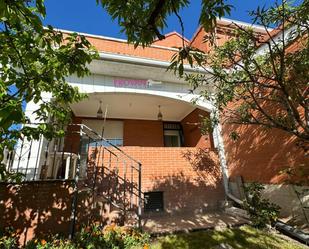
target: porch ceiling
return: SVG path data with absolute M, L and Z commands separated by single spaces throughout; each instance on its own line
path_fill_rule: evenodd
M 99 60 L 94 60 L 90 65 L 90 69 L 93 74 L 97 74 L 104 75 L 122 77 L 128 78 L 145 79 L 154 79 L 158 81 L 168 82 L 172 82 L 186 84 L 188 83 L 182 78 L 177 77 L 172 70 L 167 72 L 167 67 L 169 64 L 169 62 L 166 62 L 166 67 L 140 65 L 138 64 L 133 64 L 115 61 Z
M 117 93 L 96 93 L 94 94 L 90 94 L 89 98 L 78 103 L 71 105 L 72 110 L 76 116 L 87 117 L 96 117 L 96 114 L 99 107 L 99 101 L 102 100 L 102 109 L 104 114 L 107 105 L 107 118 L 132 119 L 157 120 L 158 110 L 158 105 L 161 105 L 161 112 L 163 115 L 163 120 L 170 121 L 179 121 L 196 108 L 195 106 L 185 102 L 157 96 L 137 94 Z

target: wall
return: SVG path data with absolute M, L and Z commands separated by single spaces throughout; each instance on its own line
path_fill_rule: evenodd
M 281 171 L 290 167 L 302 169 L 305 175 L 309 176 L 309 157 L 304 156 L 304 151 L 298 147 L 296 139 L 277 129 L 267 130 L 254 126 L 245 126 L 227 125 L 226 123 L 223 127 L 224 142 L 230 177 L 234 177 L 240 175 L 243 177 L 245 182 L 250 182 L 255 181 L 274 184 L 283 183 L 288 180 L 281 172 Z M 240 134 L 240 138 L 234 141 L 228 135 L 235 130 Z
M 44 234 L 56 233 L 65 235 L 69 234 L 71 210 L 72 196 L 73 191 L 72 186 L 72 181 L 65 181 L 57 180 L 55 181 L 41 181 L 27 182 L 20 184 L 10 184 L 0 183 L 0 230 L 9 227 L 13 227 L 16 234 L 19 238 L 19 243 L 22 245 L 35 236 L 40 238 Z M 94 219 L 94 214 L 99 215 L 101 210 L 91 209 L 91 196 L 87 192 L 79 194 L 77 213 L 78 211 L 77 226 L 82 222 L 87 222 L 90 218 Z
M 264 197 L 275 203 L 281 207 L 281 217 L 293 224 L 297 224 L 304 225 L 305 218 L 298 199 L 293 188 L 300 190 L 308 188 L 308 184 L 309 168 L 308 157 L 304 157 L 304 151 L 297 146 L 296 139 L 286 134 L 282 131 L 274 129 L 268 130 L 253 126 L 223 125 L 224 140 L 230 179 L 230 190 L 237 196 L 239 195 L 234 180 L 236 176 L 242 176 L 245 183 L 252 182 L 259 182 L 264 183 L 265 188 Z M 291 178 L 281 172 L 289 168 L 295 169 L 298 176 L 292 177 Z M 240 138 L 234 142 L 229 136 L 229 132 L 235 130 L 240 134 Z M 309 196 L 308 192 L 302 197 L 304 204 L 308 206 Z M 305 186 L 301 187 L 287 183 L 299 183 L 302 181 Z M 309 214 L 307 210 L 307 218 Z
M 220 168 L 217 156 L 214 151 L 184 147 L 180 148 L 154 147 L 123 147 L 124 151 L 131 156 L 142 163 L 142 186 L 143 192 L 154 191 L 164 191 L 164 197 L 165 211 L 170 212 L 194 212 L 214 210 L 218 208 L 219 201 L 224 200 L 224 191 L 222 181 Z
M 169 47 L 173 48 L 178 47 L 182 47 L 184 42 L 185 45 L 188 45 L 189 42 L 188 41 L 186 38 L 182 38 L 181 35 L 175 32 L 170 32 L 172 33 L 165 34 L 165 38 L 162 40 L 157 39 L 152 43 L 153 45 Z
M 148 120 L 123 119 L 123 134 L 124 146 L 132 146 L 155 147 L 164 147 L 163 126 L 163 121 Z M 210 113 L 197 108 L 190 113 L 184 118 L 180 122 L 182 126 L 184 134 L 184 147 L 212 148 L 213 148 L 213 140 L 212 135 L 201 135 L 201 127 L 202 117 L 208 117 Z M 81 122 L 82 118 L 76 117 L 72 120 L 76 123 Z M 77 137 L 72 135 L 74 140 L 73 144 L 76 146 L 80 141 L 74 141 L 78 139 Z M 68 146 L 71 144 L 68 142 Z
M 278 204 L 280 208 L 280 218 L 289 223 L 296 225 L 303 225 L 306 223 L 305 214 L 309 220 L 309 209 L 302 210 L 301 206 L 300 201 L 302 202 L 304 207 L 309 207 L 309 195 L 305 192 L 309 188 L 305 186 L 299 186 L 288 184 L 264 184 L 263 198 L 269 199 L 273 203 Z M 230 190 L 233 195 L 241 199 L 245 198 L 242 191 L 239 187 L 240 186 L 236 183 L 236 179 L 232 178 L 229 184 Z M 305 193 L 297 196 L 296 191 L 299 193 Z
M 213 210 L 217 210 L 220 201 L 223 201 L 225 196 L 223 186 L 221 171 L 217 154 L 209 149 L 204 149 L 189 147 L 149 147 L 127 146 L 121 148 L 125 153 L 141 163 L 142 192 L 157 191 L 164 191 L 164 199 L 165 211 L 169 213 L 178 212 L 200 212 Z M 92 147 L 89 152 L 88 177 L 93 176 L 94 168 L 97 167 L 97 185 L 100 186 L 100 192 L 108 194 L 113 193 L 112 199 L 117 203 L 121 203 L 121 205 L 129 205 L 129 201 L 131 188 L 137 190 L 138 186 L 138 174 L 136 170 L 132 170 L 131 165 L 137 169 L 138 165 L 126 157 L 117 152 L 115 148 L 110 147 L 102 149 Z M 133 205 L 136 205 L 137 201 L 133 195 Z M 126 203 L 122 201 L 127 198 Z
M 80 137 L 79 132 L 81 127 L 79 126 L 70 125 L 68 128 L 67 134 L 65 138 L 64 147 L 64 151 L 72 152 L 76 154 L 80 153 L 79 152 L 80 144 Z M 72 120 L 72 124 L 81 124 L 82 122 L 82 118 L 80 117 L 75 117 L 73 114 Z
M 275 129 L 267 130 L 257 126 L 233 125 L 227 124 L 227 120 L 222 120 L 222 130 L 229 174 L 231 178 L 238 176 L 242 176 L 245 182 L 259 181 L 263 183 L 278 184 L 287 182 L 287 177 L 279 173 L 283 170 L 289 168 L 299 168 L 303 171 L 304 175 L 309 175 L 309 160 L 308 151 L 306 156 L 304 150 L 297 146 L 298 142 L 295 138 L 282 131 Z M 216 29 L 217 41 L 219 46 L 223 44 L 234 35 L 230 32 L 232 27 L 219 21 Z M 201 27 L 194 37 L 191 45 L 200 49 L 206 52 L 211 49 L 209 42 L 203 42 L 206 33 Z M 292 52 L 300 47 L 299 40 L 287 48 L 287 51 Z M 232 131 L 236 131 L 241 136 L 237 141 L 233 141 L 229 136 Z M 272 109 L 275 113 L 279 110 L 273 108 L 273 102 L 270 106 L 265 107 L 269 111 Z M 255 30 L 257 34 L 262 36 L 266 33 L 260 30 Z M 300 178 L 294 178 L 292 182 L 297 183 Z M 233 102 L 229 107 L 233 107 Z M 307 177 L 307 182 L 309 181 Z
M 209 148 L 213 148 L 213 139 L 212 135 L 202 135 L 201 128 L 202 128 L 200 124 L 202 121 L 204 116 L 205 117 L 209 117 L 209 113 L 200 109 L 196 108 L 196 109 L 186 116 L 181 122 L 184 134 L 184 139 L 185 143 L 184 146 L 189 147 Z
M 140 120 L 124 120 L 124 146 L 146 146 L 163 147 L 164 145 L 163 134 L 163 125 L 162 121 Z
M 225 198 L 220 169 L 216 153 L 210 150 L 188 147 L 177 148 L 128 146 L 122 148 L 125 152 L 142 163 L 142 191 L 164 191 L 164 210 L 169 213 L 179 212 L 184 213 L 201 212 L 213 210 L 217 210 L 221 201 Z M 72 197 L 72 181 L 51 180 L 49 181 L 42 181 L 26 182 L 22 184 L 8 184 L 0 183 L 0 229 L 11 226 L 15 229 L 17 234 L 20 238 L 20 243 L 23 244 L 35 236 L 39 237 L 47 233 L 60 233 L 65 235 L 69 234 Z M 78 197 L 78 224 L 97 221 L 106 222 L 106 209 L 103 199 L 96 197 L 95 201 L 96 205 L 92 207 L 92 192 L 81 191 Z M 109 192 L 109 196 L 113 196 L 113 201 L 117 201 L 117 194 L 123 201 L 123 195 L 118 195 L 123 189 L 123 184 L 116 179 L 114 169 L 118 166 L 118 174 L 121 178 L 124 173 L 123 164 L 115 163 L 115 157 L 109 166 L 109 159 L 105 153 L 105 174 L 110 172 L 112 181 L 110 187 L 106 181 L 107 177 L 103 178 L 102 185 L 97 185 L 99 193 Z M 102 159 L 97 160 L 95 156 L 92 161 L 93 165 L 89 159 L 89 170 L 91 171 L 95 165 L 102 166 Z M 126 170 L 124 179 L 129 180 L 134 178 L 136 183 L 138 176 L 136 172 L 132 176 L 130 170 Z M 131 185 L 126 181 L 127 203 L 130 196 L 129 192 Z M 102 171 L 98 170 L 98 177 L 102 176 Z M 105 191 L 107 187 L 111 188 Z

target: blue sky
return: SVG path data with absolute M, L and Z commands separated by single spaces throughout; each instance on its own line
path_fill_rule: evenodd
M 120 33 L 120 29 L 117 22 L 113 22 L 108 14 L 101 7 L 96 5 L 96 0 L 45 0 L 47 11 L 47 16 L 43 24 L 50 24 L 54 27 L 74 31 L 120 38 L 126 38 L 125 35 Z M 234 6 L 231 16 L 227 16 L 227 18 L 248 22 L 252 21 L 247 11 L 254 9 L 258 6 L 268 5 L 274 2 L 274 0 L 231 0 L 227 1 Z M 190 40 L 198 26 L 198 21 L 200 10 L 201 0 L 191 0 L 190 7 L 181 11 L 180 14 L 182 16 L 185 26 L 185 36 Z M 164 33 L 167 33 L 175 30 L 180 32 L 180 25 L 175 17 L 170 17 L 168 21 L 168 27 Z

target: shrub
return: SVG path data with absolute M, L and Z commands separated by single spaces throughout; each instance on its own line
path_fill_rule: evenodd
M 78 246 L 82 248 L 93 249 L 91 248 L 106 249 L 128 249 L 139 246 L 143 246 L 148 245 L 149 239 L 149 234 L 142 233 L 137 230 L 133 228 L 127 227 L 119 227 L 115 225 L 111 225 L 107 226 L 103 229 L 99 226 L 94 225 L 89 227 L 83 228 L 81 232 L 77 236 L 75 241 Z
M 245 188 L 245 190 L 247 197 L 246 201 L 244 203 L 244 207 L 250 217 L 253 226 L 257 228 L 265 228 L 267 225 L 272 224 L 277 220 L 279 214 L 280 208 L 278 205 L 268 202 L 270 201 L 261 197 L 263 189 L 264 191 L 264 186 L 259 183 L 249 183 Z
M 26 246 L 25 245 L 25 249 L 76 249 L 74 243 L 67 239 L 56 236 L 52 236 L 49 238 L 46 239 L 48 240 L 42 239 L 34 239 L 28 242 Z
M 9 228 L 4 229 L 6 230 L 0 231 L 0 249 L 14 249 L 18 247 L 18 242 L 16 234 L 14 234 L 13 229 Z
M 149 239 L 149 235 L 141 232 L 133 228 L 127 227 L 119 227 L 115 225 L 110 225 L 103 228 L 97 225 L 90 225 L 92 226 L 85 227 L 78 233 L 73 241 L 67 239 L 59 236 L 47 236 L 43 239 L 36 238 L 28 242 L 24 248 L 27 249 L 128 249 L 137 247 L 148 248 Z M 0 249 L 13 249 L 18 248 L 17 238 L 11 230 L 7 230 L 7 231 L 0 233 Z
M 108 247 L 104 237 L 103 238 L 102 229 L 98 226 L 94 225 L 90 225 L 92 226 L 82 228 L 81 232 L 77 234 L 76 238 L 75 239 L 75 244 L 76 244 L 78 248 L 95 249 L 107 249 Z

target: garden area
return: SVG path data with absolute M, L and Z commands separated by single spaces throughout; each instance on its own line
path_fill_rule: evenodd
M 207 230 L 184 233 L 180 233 L 156 237 L 152 237 L 145 233 L 141 233 L 131 228 L 125 227 L 119 227 L 114 225 L 110 225 L 103 228 L 97 226 L 93 226 L 89 228 L 82 229 L 82 231 L 75 236 L 74 240 L 70 240 L 55 236 L 30 240 L 23 249 L 79 249 L 83 248 L 88 249 L 175 249 L 209 249 L 213 248 L 240 249 L 244 248 L 257 249 L 299 249 L 306 248 L 306 246 L 281 235 L 273 231 L 260 230 L 247 225 L 236 228 L 227 228 L 223 230 Z M 19 247 L 17 240 L 13 235 L 3 234 L 0 240 L 0 249 L 11 249 Z

